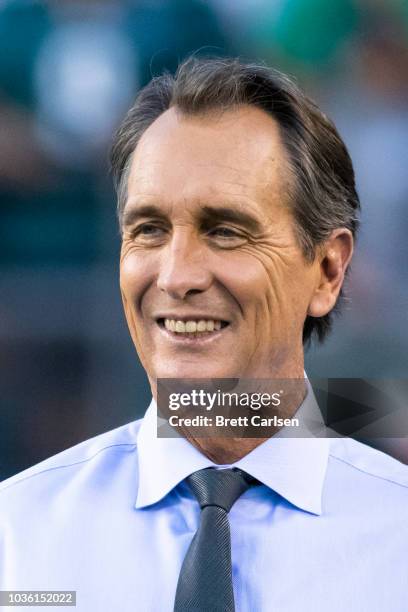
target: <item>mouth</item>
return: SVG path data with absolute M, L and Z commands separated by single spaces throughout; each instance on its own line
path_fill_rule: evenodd
M 159 327 L 166 336 L 176 341 L 202 342 L 214 339 L 220 335 L 231 324 L 227 321 L 218 319 L 207 319 L 201 318 L 197 319 L 159 318 L 156 321 Z

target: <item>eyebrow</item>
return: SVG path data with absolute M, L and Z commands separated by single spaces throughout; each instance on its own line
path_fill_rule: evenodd
M 122 217 L 122 227 L 128 227 L 134 223 L 141 218 L 159 218 L 166 219 L 166 216 L 161 209 L 156 206 L 152 205 L 145 205 L 141 206 L 136 206 L 124 211 Z
M 243 226 L 254 233 L 260 233 L 262 229 L 262 226 L 255 216 L 251 214 L 235 208 L 225 207 L 221 207 L 203 206 L 200 211 L 201 220 L 204 225 L 209 225 L 215 222 L 232 222 Z
M 259 233 L 263 230 L 261 223 L 256 217 L 251 214 L 235 208 L 223 206 L 224 207 L 217 207 L 205 205 L 201 207 L 198 217 L 201 224 L 205 227 L 209 227 L 215 223 L 230 222 L 236 223 L 246 228 L 253 233 Z M 132 225 L 141 218 L 153 218 L 167 220 L 167 215 L 158 207 L 154 205 L 144 205 L 142 206 L 136 206 L 124 211 L 122 219 L 122 227 L 126 228 Z

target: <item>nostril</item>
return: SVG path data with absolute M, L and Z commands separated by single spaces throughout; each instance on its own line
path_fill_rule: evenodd
M 203 290 L 199 289 L 191 289 L 187 291 L 186 295 L 192 295 L 199 294 L 203 292 Z

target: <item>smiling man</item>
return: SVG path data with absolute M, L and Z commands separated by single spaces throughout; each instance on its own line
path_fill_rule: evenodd
M 129 329 L 151 384 L 159 377 L 303 377 L 302 329 L 307 316 L 325 316 L 335 304 L 352 251 L 352 231 L 343 227 L 333 232 L 313 262 L 306 260 L 296 232 L 289 195 L 293 181 L 289 158 L 282 141 L 278 122 L 260 108 L 247 104 L 238 104 L 223 112 L 217 108 L 190 115 L 173 106 L 162 114 L 146 129 L 131 157 L 126 201 L 121 216 L 123 239 L 121 258 L 121 287 Z
M 119 216 L 123 237 L 121 257 L 121 287 L 125 311 L 131 335 L 155 395 L 157 378 L 204 378 L 303 379 L 303 331 L 306 318 L 324 318 L 335 306 L 352 252 L 358 202 L 350 166 L 349 198 L 339 228 L 332 222 L 318 253 L 308 256 L 294 219 L 291 199 L 295 197 L 296 170 L 284 143 L 285 135 L 277 119 L 261 107 L 262 95 L 232 98 L 229 90 L 224 91 L 225 102 L 215 89 L 207 91 L 193 102 L 196 91 L 187 92 L 187 88 L 141 134 L 133 153 L 126 160 L 127 168 L 119 179 L 128 183 L 120 189 Z M 218 463 L 229 463 L 242 457 L 264 438 L 249 441 L 214 438 L 193 439 L 185 430 L 185 436 Z M 121 147 L 133 137 L 138 123 L 131 114 L 143 115 L 144 94 L 132 111 L 115 145 L 114 158 L 123 155 Z M 162 81 L 152 85 L 146 93 L 166 84 Z M 324 223 L 329 226 L 326 211 L 321 211 Z M 343 165 L 351 164 L 344 151 Z M 322 123 L 320 130 L 329 129 L 329 123 Z M 331 176 L 320 179 L 329 183 Z
M 82 443 L 4 482 L 0 488 L 0 586 L 7 590 L 74 590 L 80 611 L 179 611 L 220 612 L 404 610 L 405 600 L 408 488 L 407 468 L 390 457 L 349 439 L 318 438 L 303 430 L 303 436 L 290 438 L 284 428 L 258 436 L 197 436 L 187 425 L 176 439 L 157 434 L 158 380 L 165 379 L 301 380 L 301 392 L 293 394 L 282 416 L 316 415 L 311 385 L 304 385 L 304 344 L 316 335 L 321 341 L 330 330 L 333 310 L 338 306 L 358 224 L 359 206 L 351 160 L 333 124 L 287 77 L 266 67 L 229 60 L 188 60 L 181 65 L 175 77 L 167 75 L 154 79 L 140 94 L 116 135 L 112 155 L 122 241 L 120 260 L 120 285 L 129 331 L 152 388 L 153 400 L 144 418 Z

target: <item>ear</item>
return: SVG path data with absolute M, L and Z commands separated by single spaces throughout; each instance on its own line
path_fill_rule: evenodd
M 319 260 L 318 284 L 311 298 L 308 309 L 308 315 L 314 317 L 322 317 L 331 311 L 335 305 L 343 283 L 346 271 L 353 253 L 353 237 L 351 231 L 345 228 L 338 228 L 332 232 L 330 236 L 320 248 L 318 256 Z

